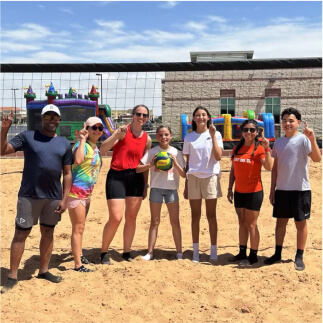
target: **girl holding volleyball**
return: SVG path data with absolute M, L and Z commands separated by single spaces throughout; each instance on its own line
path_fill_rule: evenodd
M 220 184 L 220 167 L 219 162 L 222 157 L 223 144 L 221 133 L 216 130 L 212 123 L 211 116 L 208 110 L 202 106 L 198 106 L 193 112 L 192 131 L 184 139 L 183 154 L 187 159 L 187 181 L 185 186 L 184 197 L 189 199 L 191 210 L 191 225 L 193 245 L 193 262 L 199 262 L 199 237 L 202 199 L 205 199 L 206 213 L 209 229 L 211 244 L 209 261 L 217 261 L 217 225 L 216 212 L 217 198 L 222 196 Z
M 153 252 L 157 237 L 160 220 L 161 207 L 164 200 L 168 210 L 172 231 L 177 253 L 177 259 L 182 259 L 182 251 L 181 232 L 179 216 L 179 200 L 177 191 L 179 186 L 179 176 L 185 177 L 185 163 L 181 152 L 169 145 L 172 137 L 171 129 L 167 126 L 160 125 L 156 130 L 156 135 L 159 145 L 146 152 L 136 170 L 139 174 L 150 169 L 150 198 L 151 222 L 149 231 L 148 244 L 148 252 L 142 259 L 149 260 L 153 259 Z M 157 162 L 160 158 L 163 166 L 159 167 Z M 159 157 L 159 153 L 164 156 Z

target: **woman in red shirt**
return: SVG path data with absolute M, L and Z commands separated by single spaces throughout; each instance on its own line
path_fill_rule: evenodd
M 109 219 L 104 228 L 103 235 L 101 253 L 101 264 L 111 264 L 108 251 L 111 242 L 121 221 L 125 209 L 125 217 L 123 251 L 122 257 L 127 261 L 132 261 L 130 251 L 135 232 L 136 224 L 136 218 L 140 208 L 142 200 L 146 197 L 147 193 L 148 171 L 141 173 L 136 173 L 136 169 L 142 157 L 151 147 L 151 138 L 142 129 L 149 116 L 149 111 L 147 107 L 141 104 L 134 107 L 132 111 L 133 119 L 131 123 L 118 129 L 107 139 L 102 144 L 100 148 L 101 152 L 109 151 L 113 146 L 113 152 L 110 169 L 107 176 L 106 185 L 106 195 L 109 213 Z
M 269 171 L 272 169 L 272 162 L 271 151 L 268 139 L 263 137 L 260 145 L 258 138 L 258 123 L 254 120 L 246 120 L 241 124 L 242 138 L 236 147 L 234 147 L 231 159 L 232 165 L 229 180 L 229 185 L 227 197 L 231 205 L 234 199 L 234 204 L 239 221 L 239 254 L 228 259 L 229 262 L 233 262 L 240 261 L 239 265 L 244 266 L 250 266 L 258 261 L 257 254 L 259 243 L 259 233 L 257 225 L 257 220 L 263 200 L 263 189 L 261 179 L 261 170 L 262 166 Z M 248 237 L 250 234 L 250 255 L 247 257 L 246 253 Z M 235 190 L 233 194 L 232 189 L 235 182 Z

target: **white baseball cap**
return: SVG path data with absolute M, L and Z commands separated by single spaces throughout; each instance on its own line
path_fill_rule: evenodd
M 49 104 L 45 106 L 42 110 L 41 115 L 43 115 L 48 112 L 54 112 L 60 116 L 61 116 L 60 111 L 58 107 L 52 104 Z
M 96 117 L 91 117 L 87 119 L 86 122 L 86 126 L 90 126 L 90 127 L 96 124 L 100 124 L 104 125 L 103 124 L 100 118 Z

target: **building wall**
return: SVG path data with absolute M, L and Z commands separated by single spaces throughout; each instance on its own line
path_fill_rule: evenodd
M 265 89 L 281 89 L 281 110 L 290 107 L 295 107 L 301 111 L 303 120 L 307 121 L 309 127 L 313 127 L 318 138 L 322 137 L 322 68 L 303 68 L 301 69 L 288 69 L 229 71 L 168 72 L 165 73 L 165 78 L 162 85 L 162 109 L 163 123 L 171 126 L 174 138 L 179 137 L 180 118 L 180 114 L 187 114 L 191 121 L 193 111 L 199 104 L 209 109 L 211 115 L 220 116 L 220 90 L 235 90 L 236 108 L 236 116 L 242 116 L 243 110 L 254 110 L 256 115 L 265 111 Z

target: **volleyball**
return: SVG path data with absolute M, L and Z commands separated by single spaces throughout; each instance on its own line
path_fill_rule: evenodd
M 157 169 L 164 171 L 168 171 L 169 170 L 173 167 L 173 161 L 168 152 L 161 152 L 157 154 L 154 162 Z

